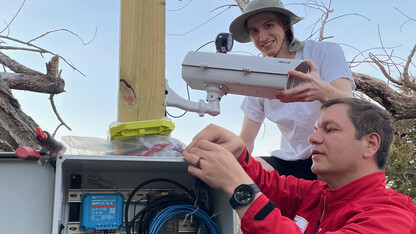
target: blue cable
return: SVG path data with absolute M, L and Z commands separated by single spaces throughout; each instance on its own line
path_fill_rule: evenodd
M 173 205 L 166 208 L 160 211 L 155 217 L 150 225 L 149 234 L 157 234 L 160 229 L 167 220 L 177 215 L 184 214 L 191 214 L 197 216 L 201 221 L 203 225 L 203 230 L 205 234 L 207 228 L 211 234 L 221 234 L 221 231 L 216 223 L 202 210 L 198 206 L 194 206 L 187 204 L 182 205 Z

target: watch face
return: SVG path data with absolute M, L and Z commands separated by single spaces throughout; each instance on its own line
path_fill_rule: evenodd
M 253 199 L 253 190 L 247 185 L 240 185 L 236 190 L 234 194 L 234 197 L 237 202 L 243 205 L 250 204 Z

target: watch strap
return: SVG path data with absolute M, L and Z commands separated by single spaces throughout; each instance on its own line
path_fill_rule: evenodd
M 231 206 L 234 210 L 239 206 L 242 204 L 238 203 L 234 197 L 233 195 L 229 200 L 229 202 Z
M 258 184 L 253 183 L 253 184 L 248 185 L 252 188 L 253 192 L 253 196 L 260 192 L 261 192 L 261 191 L 257 185 Z

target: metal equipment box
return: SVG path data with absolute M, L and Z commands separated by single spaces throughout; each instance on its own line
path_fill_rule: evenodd
M 54 170 L 52 166 L 48 164 L 42 166 L 35 161 L 28 161 L 17 158 L 13 152 L 8 153 L 0 152 L 0 215 L 1 233 L 50 233 L 52 221 L 52 217 L 54 185 Z
M 80 200 L 79 195 L 82 191 L 107 192 L 112 191 L 124 194 L 128 194 L 138 185 L 153 178 L 167 178 L 179 182 L 191 190 L 195 182 L 195 177 L 191 176 L 187 171 L 188 164 L 181 158 L 174 157 L 130 156 L 108 155 L 101 156 L 81 155 L 62 155 L 57 158 L 56 165 L 52 228 L 52 234 L 62 234 L 83 233 L 78 231 L 79 223 L 73 222 L 70 212 L 72 201 Z M 213 213 L 217 214 L 215 221 L 223 233 L 232 234 L 237 234 L 237 215 L 228 203 L 228 198 L 222 191 L 210 190 L 213 195 Z M 173 189 L 177 187 L 163 183 L 156 185 L 150 185 L 145 188 L 149 189 L 165 189 Z

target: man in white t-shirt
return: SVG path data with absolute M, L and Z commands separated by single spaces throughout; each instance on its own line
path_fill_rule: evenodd
M 310 179 L 316 179 L 316 175 L 311 172 L 310 145 L 307 138 L 312 133 L 314 123 L 318 117 L 320 105 L 330 99 L 340 97 L 352 97 L 352 91 L 355 87 L 352 75 L 340 46 L 334 43 L 297 40 L 294 36 L 293 25 L 302 19 L 284 7 L 280 0 L 252 0 L 246 6 L 243 14 L 236 18 L 230 25 L 230 30 L 237 42 L 246 43 L 252 41 L 258 50 L 266 57 L 308 60 L 310 72 L 306 74 L 292 69 L 288 74 L 301 79 L 301 84 L 293 89 L 279 91 L 276 95 L 276 99 L 269 99 L 254 97 L 245 97 L 241 107 L 245 115 L 240 135 L 251 153 L 254 147 L 254 141 L 265 118 L 277 124 L 281 134 L 280 148 L 272 152 L 270 157 L 257 157 L 265 169 L 275 169 L 282 175 L 293 175 L 299 178 Z

